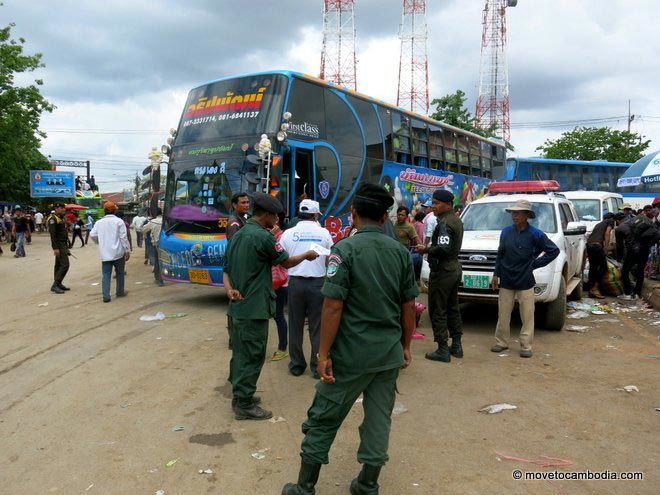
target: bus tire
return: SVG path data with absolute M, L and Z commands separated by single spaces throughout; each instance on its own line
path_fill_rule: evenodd
M 565 322 L 567 310 L 566 309 L 567 298 L 566 289 L 566 282 L 562 276 L 560 279 L 560 288 L 557 297 L 554 301 L 544 304 L 541 309 L 540 326 L 546 330 L 557 331 L 562 331 Z

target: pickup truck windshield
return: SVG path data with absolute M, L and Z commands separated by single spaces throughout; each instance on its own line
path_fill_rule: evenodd
M 579 220 L 584 221 L 599 221 L 601 218 L 600 201 L 596 199 L 571 199 L 572 202 L 578 214 Z
M 511 214 L 504 210 L 515 205 L 515 202 L 496 202 L 492 203 L 470 204 L 461 218 L 464 224 L 465 231 L 499 231 L 507 226 L 512 224 Z M 532 207 L 537 217 L 529 220 L 530 224 L 546 233 L 557 233 L 557 226 L 554 205 L 550 203 L 532 203 Z

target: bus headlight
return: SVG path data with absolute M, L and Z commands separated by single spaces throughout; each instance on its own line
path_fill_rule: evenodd
M 173 144 L 174 138 L 171 136 L 167 138 L 167 144 L 171 146 Z
M 289 128 L 290 127 L 288 122 L 285 122 L 281 124 L 281 131 L 287 131 Z
M 163 146 L 162 144 L 161 151 L 162 153 L 168 156 L 170 155 L 171 149 L 169 145 L 168 144 L 164 144 Z
M 279 131 L 277 134 L 277 139 L 279 142 L 283 142 L 287 137 L 287 136 L 286 132 L 282 131 Z
M 175 137 L 177 133 L 177 130 L 173 128 L 170 128 L 169 132 L 172 137 Z
M 291 112 L 287 112 L 289 111 L 283 113 L 283 119 L 288 121 L 289 120 L 293 117 L 292 116 Z

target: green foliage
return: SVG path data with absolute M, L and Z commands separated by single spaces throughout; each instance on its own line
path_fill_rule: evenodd
M 38 130 L 42 111 L 51 112 L 54 108 L 42 95 L 39 88 L 44 82 L 36 78 L 32 84 L 22 86 L 15 84 L 16 75 L 32 72 L 44 66 L 41 60 L 41 54 L 27 55 L 23 53 L 24 38 L 15 40 L 10 37 L 14 23 L 0 29 L 0 178 L 0 199 L 21 202 L 29 201 L 29 169 L 49 169 L 48 160 L 39 151 L 40 139 L 46 135 Z
M 435 112 L 430 115 L 431 118 L 471 132 L 487 138 L 496 137 L 497 125 L 493 123 L 490 127 L 482 128 L 477 125 L 476 118 L 472 116 L 468 109 L 464 106 L 467 99 L 465 93 L 461 90 L 457 90 L 455 93 L 446 95 L 440 98 L 434 99 L 430 104 L 436 107 Z M 507 141 L 506 145 L 508 149 L 513 150 L 514 148 Z
M 650 146 L 650 140 L 643 140 L 643 136 L 633 132 L 616 130 L 606 127 L 577 127 L 571 131 L 564 132 L 557 140 L 546 140 L 544 144 L 535 149 L 541 151 L 544 157 L 558 159 L 587 160 L 603 160 L 632 163 L 644 156 L 644 151 Z

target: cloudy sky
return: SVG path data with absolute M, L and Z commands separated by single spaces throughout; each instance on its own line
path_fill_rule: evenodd
M 42 52 L 46 68 L 38 74 L 45 80 L 44 93 L 58 108 L 41 120 L 47 135 L 42 151 L 53 158 L 91 160 L 93 171 L 104 192 L 121 190 L 129 179 L 144 168 L 149 150 L 164 143 L 169 127 L 176 127 L 188 90 L 205 81 L 235 74 L 274 69 L 290 69 L 318 75 L 322 35 L 322 0 L 142 0 L 6 0 L 0 10 L 0 24 L 15 22 L 14 36 L 27 38 L 26 52 Z M 628 99 L 632 100 L 633 130 L 652 139 L 652 148 L 660 148 L 660 62 L 660 32 L 655 21 L 660 17 L 660 0 L 520 0 L 517 7 L 508 10 L 512 142 L 518 155 L 529 156 L 546 138 L 554 138 L 573 127 L 565 121 L 613 117 L 607 124 L 619 129 L 626 129 Z M 469 109 L 473 112 L 477 89 L 484 0 L 428 0 L 430 93 L 434 98 L 462 88 L 467 94 Z M 401 13 L 401 0 L 357 0 L 356 17 L 359 91 L 394 103 L 396 99 L 399 46 L 397 36 Z

